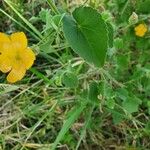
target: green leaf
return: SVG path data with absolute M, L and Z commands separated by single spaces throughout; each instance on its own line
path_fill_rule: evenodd
M 40 50 L 41 51 L 47 54 L 55 52 L 55 50 L 52 46 L 50 41 L 45 42 L 47 43 L 42 44 L 39 46 Z
M 57 15 L 53 16 L 52 20 L 53 20 L 56 26 L 59 26 L 60 23 L 62 18 L 62 15 L 58 14 L 60 15 Z
M 134 97 L 129 97 L 124 101 L 123 101 L 122 105 L 125 110 L 129 113 L 137 112 L 138 110 L 139 104 L 141 104 L 141 102 L 138 98 Z
M 106 106 L 111 109 L 114 109 L 115 105 L 115 100 L 113 98 L 109 98 L 111 99 L 106 100 Z
M 94 64 L 94 65 L 98 67 L 102 67 L 104 64 L 107 50 L 108 46 L 108 34 L 107 27 L 103 19 L 102 18 L 100 13 L 90 7 L 78 7 L 80 8 L 76 8 L 73 13 L 73 17 L 66 15 L 63 19 L 63 30 L 66 38 L 71 47 L 78 55 L 82 57 L 87 61 Z
M 113 122 L 114 124 L 118 124 L 122 122 L 124 118 L 122 114 L 116 111 L 117 112 L 113 112 L 112 114 Z
M 78 86 L 78 80 L 77 76 L 76 76 L 72 73 L 67 73 L 63 75 L 62 80 L 62 81 L 65 86 L 70 88 L 74 88 Z
M 123 69 L 127 69 L 130 61 L 130 55 L 129 54 L 123 55 L 124 54 L 117 56 L 117 67 L 123 70 Z
M 118 124 L 122 122 L 123 120 L 127 118 L 124 114 L 123 110 L 119 108 L 115 107 L 114 109 L 108 108 L 106 108 L 108 112 L 110 112 L 112 114 L 113 122 L 114 124 Z
M 148 121 L 145 126 L 145 130 L 147 134 L 150 134 L 150 121 Z
M 114 41 L 114 45 L 116 49 L 122 49 L 124 45 L 123 42 L 124 41 L 120 38 L 116 38 Z
M 41 11 L 39 12 L 39 16 L 42 22 L 46 23 L 46 16 L 49 15 L 50 15 L 50 10 L 41 8 Z
M 145 1 L 138 2 L 138 5 L 137 10 L 141 13 L 149 14 L 150 12 L 150 0 L 143 0 Z
M 120 99 L 125 101 L 127 98 L 128 96 L 129 98 L 128 94 L 129 96 L 128 90 L 124 88 L 118 88 L 116 91 L 117 98 L 118 96 Z
M 99 83 L 93 82 L 92 82 L 89 87 L 88 99 L 94 104 L 95 102 L 95 104 L 99 104 L 98 93 L 99 95 L 98 84 Z

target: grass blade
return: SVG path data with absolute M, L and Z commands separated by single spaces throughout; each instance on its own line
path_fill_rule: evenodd
M 5 4 L 6 2 L 7 4 L 18 16 L 19 17 L 20 17 L 25 24 L 36 33 L 39 37 L 40 38 L 42 39 L 44 37 L 42 35 L 31 23 L 25 18 L 15 9 L 11 3 L 12 3 L 12 2 L 8 0 L 4 0 Z
M 64 136 L 70 128 L 71 126 L 79 116 L 84 109 L 86 105 L 79 105 L 81 106 L 76 106 L 70 117 L 67 119 L 59 133 L 55 141 L 54 142 L 54 143 L 51 150 L 55 150 L 58 143 L 62 140 Z
M 51 84 L 53 82 L 50 80 L 44 75 L 35 68 L 31 67 L 33 68 L 30 68 L 30 71 L 35 74 L 38 78 L 43 79 L 44 82 L 45 80 L 45 83 Z
M 13 21 L 21 27 L 23 28 L 27 31 L 35 38 L 39 41 L 41 40 L 35 33 L 31 31 L 22 24 L 12 17 L 7 13 L 0 8 L 0 12 L 2 13 Z
M 80 146 L 81 142 L 83 139 L 86 133 L 86 129 L 88 128 L 91 118 L 93 111 L 93 110 L 95 106 L 93 104 L 93 108 L 92 106 L 89 112 L 86 119 L 85 118 L 86 121 L 84 127 L 82 129 L 81 133 L 80 138 L 75 149 L 76 150 L 78 150 L 79 146 Z

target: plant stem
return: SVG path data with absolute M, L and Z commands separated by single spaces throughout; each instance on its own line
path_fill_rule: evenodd
M 53 0 L 47 0 L 47 2 L 52 10 L 53 10 L 55 14 L 60 14 L 57 8 L 53 2 L 51 1 Z

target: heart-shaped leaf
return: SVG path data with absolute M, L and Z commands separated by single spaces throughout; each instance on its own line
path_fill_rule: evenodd
M 99 13 L 94 9 L 90 7 L 79 7 L 74 10 L 72 14 L 73 16 L 66 15 L 63 19 L 63 30 L 66 38 L 71 47 L 78 55 L 82 57 L 87 61 L 94 64 L 94 65 L 98 67 L 102 67 L 104 64 L 107 50 L 108 46 L 108 35 L 107 26 L 103 19 L 102 18 L 100 13 Z

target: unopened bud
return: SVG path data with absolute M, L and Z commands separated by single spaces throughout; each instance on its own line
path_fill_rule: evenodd
M 134 11 L 131 16 L 129 18 L 129 24 L 136 24 L 138 21 L 138 16 Z

